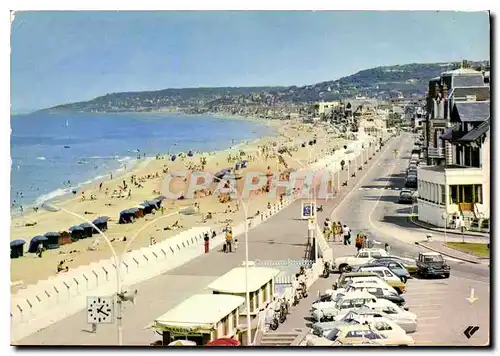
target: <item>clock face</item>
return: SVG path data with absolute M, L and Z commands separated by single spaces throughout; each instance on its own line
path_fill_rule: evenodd
M 114 306 L 113 297 L 88 297 L 87 302 L 87 319 L 88 323 L 95 324 L 109 324 L 114 322 Z

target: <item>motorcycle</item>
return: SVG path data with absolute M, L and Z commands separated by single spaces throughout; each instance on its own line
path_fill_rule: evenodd
M 328 278 L 330 274 L 330 264 L 327 260 L 324 264 L 323 276 L 324 278 Z
M 298 290 L 297 290 L 293 297 L 293 301 L 292 305 L 295 306 L 299 304 L 300 299 Z
M 271 321 L 270 319 L 269 326 L 270 330 L 274 331 L 278 329 L 279 324 L 279 320 L 278 311 L 275 311 L 273 317 Z
M 300 282 L 299 287 L 300 294 L 301 298 L 307 298 L 308 294 L 307 293 L 307 288 L 305 282 Z

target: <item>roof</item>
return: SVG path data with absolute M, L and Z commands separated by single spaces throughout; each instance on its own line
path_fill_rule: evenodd
M 461 137 L 458 141 L 462 141 L 469 142 L 473 141 L 485 134 L 490 128 L 490 119 L 488 119 L 482 123 L 478 126 Z
M 246 288 L 245 267 L 238 267 L 231 270 L 211 283 L 207 288 L 223 293 L 246 293 Z M 266 267 L 248 267 L 248 291 L 253 292 L 261 288 L 265 284 L 280 273 L 280 270 Z
M 451 120 L 454 122 L 480 122 L 485 120 L 490 117 L 490 101 L 479 101 L 474 102 L 458 102 L 454 104 Z
M 348 299 L 365 298 L 369 299 L 370 298 L 377 298 L 368 292 L 361 290 L 354 290 L 356 291 L 349 292 L 342 297 L 342 299 Z
M 442 73 L 442 75 L 460 75 L 475 74 L 482 73 L 478 71 L 471 68 L 458 68 L 458 69 L 447 71 Z
M 419 254 L 426 256 L 439 256 L 442 254 L 435 252 L 422 252 Z
M 224 294 L 198 294 L 192 296 L 156 319 L 154 325 L 158 328 L 166 328 L 170 327 L 177 328 L 184 328 L 189 330 L 202 329 L 210 329 L 214 327 L 216 323 L 244 304 L 245 300 L 243 297 Z
M 482 74 L 480 72 L 475 75 L 462 75 L 454 76 L 453 81 L 453 87 L 462 87 L 481 86 L 485 86 L 484 82 L 484 78 Z
M 460 128 L 460 124 L 454 124 L 453 126 L 447 129 L 444 133 L 439 136 L 440 139 L 447 140 L 451 140 L 453 137 L 453 132 L 459 132 Z
M 490 86 L 482 86 L 457 87 L 455 87 L 451 90 L 448 95 L 448 99 L 452 97 L 456 100 L 459 98 L 464 98 L 468 96 L 475 96 L 477 101 L 486 100 L 490 100 Z

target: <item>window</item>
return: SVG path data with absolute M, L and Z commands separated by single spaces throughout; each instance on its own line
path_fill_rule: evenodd
M 377 252 L 373 252 L 371 256 L 374 258 L 381 258 L 382 256 L 381 254 Z
M 382 311 L 388 314 L 398 314 L 397 310 L 395 308 L 391 307 L 387 307 Z
M 367 252 L 362 252 L 360 253 L 359 253 L 358 257 L 361 258 L 368 258 L 369 256 Z
M 473 185 L 474 202 L 482 204 L 483 203 L 482 186 L 483 185 Z
M 384 270 L 386 278 L 387 277 L 395 277 L 395 275 L 389 270 Z
M 234 311 L 233 312 L 232 319 L 233 325 L 233 329 L 237 328 L 239 323 L 238 324 L 237 310 L 236 310 Z
M 375 273 L 379 276 L 383 278 L 384 278 L 384 273 L 381 271 L 372 271 Z
M 439 186 L 440 188 L 440 194 L 441 198 L 439 202 L 441 206 L 442 205 L 445 205 L 446 200 L 445 191 L 446 191 L 445 189 L 445 185 L 441 185 Z

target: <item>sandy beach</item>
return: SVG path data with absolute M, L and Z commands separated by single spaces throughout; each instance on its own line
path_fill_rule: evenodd
M 152 237 L 158 242 L 169 238 L 193 226 L 209 226 L 219 229 L 228 224 L 235 225 L 244 220 L 244 214 L 236 199 L 222 204 L 215 194 L 194 199 L 172 200 L 164 200 L 162 205 L 165 209 L 138 219 L 132 224 L 117 224 L 120 211 L 130 208 L 164 193 L 163 184 L 167 172 L 188 171 L 191 165 L 200 165 L 201 154 L 197 154 L 192 157 L 179 158 L 173 161 L 164 156 L 145 160 L 132 171 L 120 177 L 110 177 L 103 182 L 100 190 L 98 182 L 77 192 L 74 197 L 53 204 L 80 215 L 90 221 L 102 216 L 109 216 L 107 236 L 111 239 L 118 254 L 122 253 L 128 242 L 122 242 L 124 237 L 131 238 L 139 231 L 140 232 L 130 245 L 129 250 L 149 246 Z M 298 144 L 317 138 L 317 144 L 311 146 L 316 160 L 345 144 L 346 140 L 327 134 L 324 127 L 320 125 L 304 124 L 294 121 L 283 121 L 273 120 L 266 123 L 277 126 L 277 136 L 261 138 L 252 142 L 237 144 L 231 149 L 211 153 L 206 156 L 204 171 L 214 173 L 228 167 L 233 167 L 239 159 L 229 161 L 228 156 L 237 157 L 240 149 L 245 152 L 249 165 L 239 173 L 252 172 L 274 173 L 285 171 L 285 166 L 278 162 L 278 157 L 267 153 L 262 153 L 262 147 L 268 147 L 268 153 L 284 145 L 299 147 L 291 152 L 292 158 L 282 155 L 289 169 L 299 169 L 309 160 L 309 149 Z M 24 257 L 11 260 L 11 282 L 21 281 L 24 286 L 56 274 L 58 263 L 63 260 L 70 269 L 110 257 L 111 253 L 103 240 L 94 252 L 87 249 L 100 235 L 95 236 L 62 246 L 57 249 L 44 251 L 42 259 L 31 253 L 25 253 Z M 10 240 L 26 239 L 25 252 L 32 237 L 52 231 L 67 231 L 69 227 L 83 223 L 84 221 L 63 211 L 51 212 L 40 209 L 36 212 L 32 211 L 25 213 L 24 217 L 12 217 Z M 265 211 L 267 204 L 279 202 L 279 194 L 273 199 L 266 193 L 254 193 L 247 201 L 249 215 Z M 171 191 L 185 191 L 187 185 L 182 178 L 175 178 L 171 184 Z M 188 206 L 194 206 L 195 202 L 199 207 L 198 213 L 191 215 L 178 214 L 179 209 Z M 130 188 L 124 191 L 121 198 L 110 196 L 125 183 Z M 245 179 L 238 179 L 238 189 L 240 192 Z M 177 221 L 180 228 L 167 230 Z M 212 218 L 205 220 L 207 212 L 212 213 Z M 140 187 L 132 183 L 132 175 Z M 210 190 L 215 190 L 216 182 Z M 95 200 L 91 200 L 91 195 L 95 195 Z M 193 170 L 201 170 L 198 166 Z

